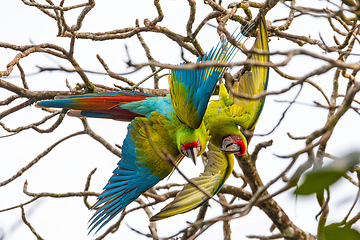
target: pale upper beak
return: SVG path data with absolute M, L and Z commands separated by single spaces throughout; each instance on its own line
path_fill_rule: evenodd
M 195 165 L 196 165 L 196 159 L 199 152 L 197 148 L 191 148 L 187 150 L 186 151 L 187 156 L 191 158 Z
M 241 149 L 240 148 L 237 143 L 235 143 L 229 140 L 225 139 L 222 144 L 222 148 L 220 148 L 220 150 L 228 154 L 234 154 L 239 153 Z

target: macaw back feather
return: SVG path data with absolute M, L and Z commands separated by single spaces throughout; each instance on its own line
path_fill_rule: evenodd
M 252 100 L 241 98 L 234 96 L 230 93 L 229 98 L 233 100 L 234 104 L 230 107 L 232 113 L 236 118 L 237 124 L 245 128 L 246 129 L 253 130 L 258 120 L 263 108 L 265 100 L 265 97 L 261 98 L 257 100 Z M 269 68 L 261 66 L 251 66 L 251 72 L 247 72 L 243 75 L 241 77 L 239 81 L 234 83 L 233 87 L 235 91 L 239 93 L 245 93 L 253 96 L 258 94 L 267 90 L 268 81 L 269 77 Z M 266 22 L 263 14 L 261 14 L 259 29 L 260 28 L 254 47 L 257 51 L 269 52 Z M 252 54 L 251 59 L 255 61 L 266 63 L 269 62 L 269 55 Z
M 234 156 L 225 154 L 211 144 L 209 144 L 208 158 L 208 162 L 203 173 L 198 177 L 190 179 L 196 183 L 198 187 L 207 192 L 212 196 L 217 194 L 227 179 L 230 175 L 233 169 L 234 161 Z M 159 220 L 179 214 L 187 212 L 200 206 L 210 199 L 210 198 L 193 185 L 191 183 L 187 183 L 184 187 L 176 196 L 174 200 L 163 208 L 160 212 L 153 216 L 150 220 L 153 221 Z
M 199 69 L 172 69 L 169 79 L 169 84 L 173 107 L 176 114 L 180 119 L 183 122 L 193 128 L 198 128 L 201 123 L 207 107 L 208 102 L 213 92 L 217 82 L 222 76 L 226 68 L 226 67 L 209 66 Z M 208 53 L 203 56 L 198 58 L 196 63 L 211 62 L 226 63 L 231 60 L 235 54 L 237 49 L 226 39 L 225 41 L 220 43 Z M 252 28 L 252 25 L 246 27 L 236 36 L 236 40 L 239 42 L 243 39 L 245 34 Z

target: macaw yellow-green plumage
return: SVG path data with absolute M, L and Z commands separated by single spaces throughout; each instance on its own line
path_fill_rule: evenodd
M 248 130 L 254 130 L 256 124 L 262 111 L 265 100 L 265 96 L 257 100 L 249 100 L 244 98 L 240 98 L 233 96 L 230 92 L 229 97 L 234 103 L 230 106 L 230 110 L 233 116 L 239 116 L 238 122 L 240 126 Z M 252 66 L 250 72 L 245 72 L 241 77 L 239 81 L 234 83 L 233 87 L 236 92 L 241 93 L 245 93 L 251 96 L 254 96 L 263 92 L 267 90 L 268 81 L 269 75 L 269 68 L 262 66 Z M 261 51 L 265 53 L 269 52 L 268 41 L 266 22 L 264 17 L 262 13 L 261 15 L 258 36 L 255 42 L 254 47 L 257 51 Z M 262 63 L 269 63 L 269 55 L 253 54 L 251 57 L 252 60 Z
M 211 196 L 216 195 L 232 172 L 233 167 L 234 163 L 234 154 L 226 154 L 210 143 L 208 146 L 209 150 L 207 153 L 209 160 L 205 168 L 204 172 L 199 177 L 193 178 L 190 180 L 196 183 L 198 187 L 205 191 Z M 159 213 L 153 216 L 150 220 L 153 221 L 160 220 L 175 215 L 186 212 L 195 208 L 201 205 L 207 201 L 210 198 L 191 183 L 187 183 L 181 191 L 177 195 L 173 202 L 164 207 Z
M 210 134 L 210 142 L 217 147 L 221 147 L 226 153 L 235 153 L 241 155 L 245 153 L 247 144 L 244 135 L 240 132 L 239 127 L 240 126 L 248 130 L 254 130 L 256 124 L 258 120 L 264 105 L 265 97 L 255 100 L 251 100 L 237 97 L 227 91 L 224 84 L 221 84 L 219 90 L 219 100 L 210 102 L 204 121 Z M 235 82 L 233 86 L 234 91 L 238 93 L 244 93 L 253 96 L 267 90 L 269 72 L 269 68 L 261 66 L 252 66 L 250 72 L 246 72 L 241 76 L 239 81 Z M 261 13 L 258 36 L 253 47 L 258 51 L 268 52 L 268 41 L 265 17 Z M 253 54 L 251 57 L 252 60 L 265 63 L 269 61 L 269 55 Z
M 173 201 L 167 205 L 158 213 L 150 219 L 154 221 L 159 220 L 192 210 L 206 202 L 212 196 L 219 192 L 224 183 L 230 175 L 233 169 L 234 161 L 234 153 L 241 155 L 245 153 L 247 145 L 245 137 L 239 130 L 239 126 L 249 130 L 253 130 L 256 124 L 262 110 L 265 98 L 254 100 L 240 99 L 235 96 L 229 95 L 225 85 L 220 84 L 219 100 L 211 102 L 208 107 L 204 119 L 205 123 L 210 135 L 210 139 L 208 155 L 208 162 L 203 173 L 198 177 L 191 179 L 202 191 L 190 183 L 186 184 L 184 188 L 178 193 Z M 239 82 L 235 84 L 234 90 L 239 93 L 245 93 L 251 95 L 255 95 L 266 90 L 268 79 L 268 67 L 252 66 L 251 69 L 252 73 L 246 73 L 241 78 Z M 260 22 L 260 30 L 255 43 L 255 48 L 268 53 L 268 41 L 266 27 L 266 23 L 263 15 L 261 15 Z M 268 55 L 253 54 L 251 59 L 261 62 L 269 62 Z M 203 194 L 205 190 L 209 194 Z

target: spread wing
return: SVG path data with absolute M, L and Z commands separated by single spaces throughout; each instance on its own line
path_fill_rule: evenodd
M 238 120 L 238 124 L 243 127 L 250 130 L 254 129 L 263 108 L 265 100 L 265 97 L 261 98 L 257 100 L 252 100 L 244 99 L 233 96 L 230 93 L 230 99 L 233 99 L 234 103 L 231 107 L 231 111 L 234 116 L 239 116 Z M 247 72 L 240 78 L 239 82 L 235 82 L 233 87 L 236 92 L 249 94 L 250 95 L 256 95 L 264 91 L 266 91 L 268 83 L 269 73 L 269 68 L 260 66 L 251 66 L 251 72 Z M 266 22 L 264 17 L 262 13 L 260 20 L 260 28 L 255 44 L 254 48 L 261 51 L 265 52 L 269 52 Z M 251 58 L 256 61 L 265 63 L 269 62 L 269 55 L 252 54 Z
M 179 163 L 183 157 L 179 152 L 172 140 L 164 128 L 170 128 L 169 120 L 164 116 L 157 113 L 154 113 L 147 118 L 135 118 L 129 125 L 127 134 L 122 147 L 122 157 L 108 182 L 94 207 L 96 211 L 90 221 L 89 227 L 91 232 L 96 228 L 100 229 L 120 212 L 129 204 L 140 196 L 144 192 L 156 184 L 162 179 L 172 172 L 173 166 L 166 158 L 163 152 L 163 148 Z
M 179 118 L 183 122 L 195 129 L 199 127 L 206 110 L 209 99 L 212 94 L 217 82 L 222 76 L 226 68 L 224 67 L 219 67 L 212 66 L 199 69 L 172 69 L 169 79 L 170 92 L 173 106 L 175 113 Z M 232 59 L 236 52 L 236 48 L 226 40 L 222 43 L 220 43 L 208 53 L 203 56 L 198 58 L 197 63 L 211 62 L 226 63 Z M 239 33 L 236 38 L 239 43 L 252 26 L 248 26 Z
M 232 154 L 228 155 L 222 152 L 217 148 L 210 144 L 209 145 L 208 158 L 208 162 L 203 173 L 198 177 L 192 179 L 192 181 L 196 183 L 198 187 L 209 193 L 212 196 L 218 193 L 224 183 L 232 172 L 234 162 L 234 158 Z M 159 220 L 179 214 L 187 212 L 198 207 L 204 203 L 209 200 L 209 197 L 193 185 L 189 183 L 184 186 L 184 187 L 176 196 L 174 200 L 163 208 L 162 210 L 151 218 L 151 221 Z

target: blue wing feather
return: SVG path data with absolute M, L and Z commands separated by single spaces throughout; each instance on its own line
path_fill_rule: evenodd
M 199 69 L 172 69 L 171 72 L 170 87 L 172 94 L 172 102 L 176 115 L 185 123 L 194 128 L 198 128 L 201 122 L 206 110 L 208 102 L 218 81 L 226 69 L 225 67 L 218 67 L 212 66 Z M 211 51 L 202 57 L 198 57 L 197 63 L 211 61 L 225 63 L 231 60 L 234 55 L 235 55 L 237 48 L 226 40 L 223 42 L 218 43 L 216 47 L 211 49 Z M 252 24 L 237 34 L 236 39 L 239 43 L 243 39 L 245 34 L 254 26 Z M 183 107 L 189 104 L 190 105 L 185 114 Z M 192 115 L 194 114 L 192 106 L 196 107 L 197 116 Z M 174 85 L 181 86 L 179 89 Z
M 129 124 L 127 135 L 123 143 L 122 152 L 122 157 L 104 189 L 93 208 L 97 210 L 89 221 L 89 234 L 97 227 L 96 233 L 98 231 L 119 213 L 129 204 L 140 196 L 144 192 L 153 186 L 166 176 L 171 173 L 173 169 L 173 165 L 164 159 L 155 152 L 154 148 L 149 139 L 151 138 L 153 142 L 157 147 L 166 146 L 169 153 L 179 162 L 182 158 L 182 156 L 168 134 L 164 125 L 169 124 L 170 120 L 164 116 L 157 113 L 153 113 L 147 118 L 136 118 Z
M 137 164 L 138 159 L 135 153 L 136 151 L 136 145 L 134 142 L 134 138 L 132 133 L 135 128 L 130 124 L 128 128 L 128 133 L 124 141 L 122 151 L 122 158 L 118 163 L 118 167 L 113 171 L 113 175 L 108 182 L 104 189 L 103 193 L 99 196 L 98 201 L 94 206 L 94 208 L 99 207 L 93 216 L 90 220 L 89 229 L 89 233 L 98 227 L 96 233 L 100 229 L 114 217 L 119 213 L 129 204 L 140 196 L 140 194 L 144 192 L 156 184 L 160 179 L 159 177 L 152 174 L 147 167 L 141 167 L 142 164 Z

